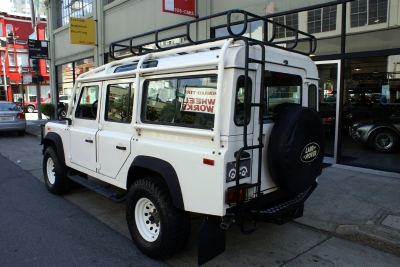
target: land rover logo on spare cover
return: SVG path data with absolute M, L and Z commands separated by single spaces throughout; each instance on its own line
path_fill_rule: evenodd
M 316 159 L 319 153 L 320 149 L 319 145 L 313 141 L 305 146 L 301 154 L 301 160 L 306 163 L 312 162 L 312 161 Z

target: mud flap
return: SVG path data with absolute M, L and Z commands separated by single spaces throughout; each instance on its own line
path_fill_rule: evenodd
M 226 234 L 225 230 L 220 227 L 222 221 L 220 217 L 216 216 L 205 216 L 203 223 L 198 232 L 198 266 L 202 265 L 225 251 L 225 238 Z

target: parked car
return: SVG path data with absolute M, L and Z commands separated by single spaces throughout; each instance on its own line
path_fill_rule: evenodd
M 373 149 L 379 152 L 387 153 L 392 152 L 397 149 L 398 143 L 400 136 L 400 116 L 397 114 L 382 118 L 378 118 L 362 120 L 354 123 L 349 129 L 350 134 L 355 141 L 363 143 L 367 143 Z
M 371 120 L 380 119 L 384 119 L 394 114 L 398 114 L 399 110 L 399 107 L 391 104 L 387 105 L 382 105 L 374 103 L 368 102 L 358 101 L 360 102 L 353 102 L 344 104 L 343 109 L 343 116 L 344 118 L 343 125 L 346 130 L 350 127 L 356 122 L 366 119 Z
M 321 102 L 319 105 L 319 114 L 322 120 L 325 131 L 326 134 L 335 132 L 336 112 L 336 103 L 327 103 Z
M 71 95 L 59 95 L 59 102 L 66 103 L 64 104 L 69 104 L 71 97 Z
M 36 109 L 37 111 L 37 98 L 36 96 L 34 97 L 30 97 L 30 101 L 25 101 L 24 104 L 24 109 L 29 113 L 33 113 Z M 41 104 L 51 104 L 51 103 L 50 99 L 42 98 L 41 99 Z
M 11 102 L 4 101 L 0 101 L 0 131 L 15 131 L 19 134 L 17 135 L 23 136 L 25 133 L 26 127 L 26 123 L 25 114 L 21 112 L 17 105 L 15 103 Z

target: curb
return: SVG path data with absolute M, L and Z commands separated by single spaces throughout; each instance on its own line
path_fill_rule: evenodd
M 35 137 L 40 140 L 41 136 L 40 138 L 40 135 L 37 135 L 37 134 L 26 131 L 25 134 L 26 135 L 30 136 Z
M 381 231 L 378 231 L 366 226 L 348 225 L 340 225 L 336 230 L 334 234 L 337 237 L 368 246 L 382 251 L 388 253 L 398 256 L 400 256 L 400 237 L 390 235 Z

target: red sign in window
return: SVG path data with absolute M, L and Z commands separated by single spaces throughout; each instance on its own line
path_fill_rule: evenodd
M 196 15 L 195 10 L 195 0 L 163 0 L 163 12 L 167 12 L 182 15 L 193 17 L 197 16 Z

